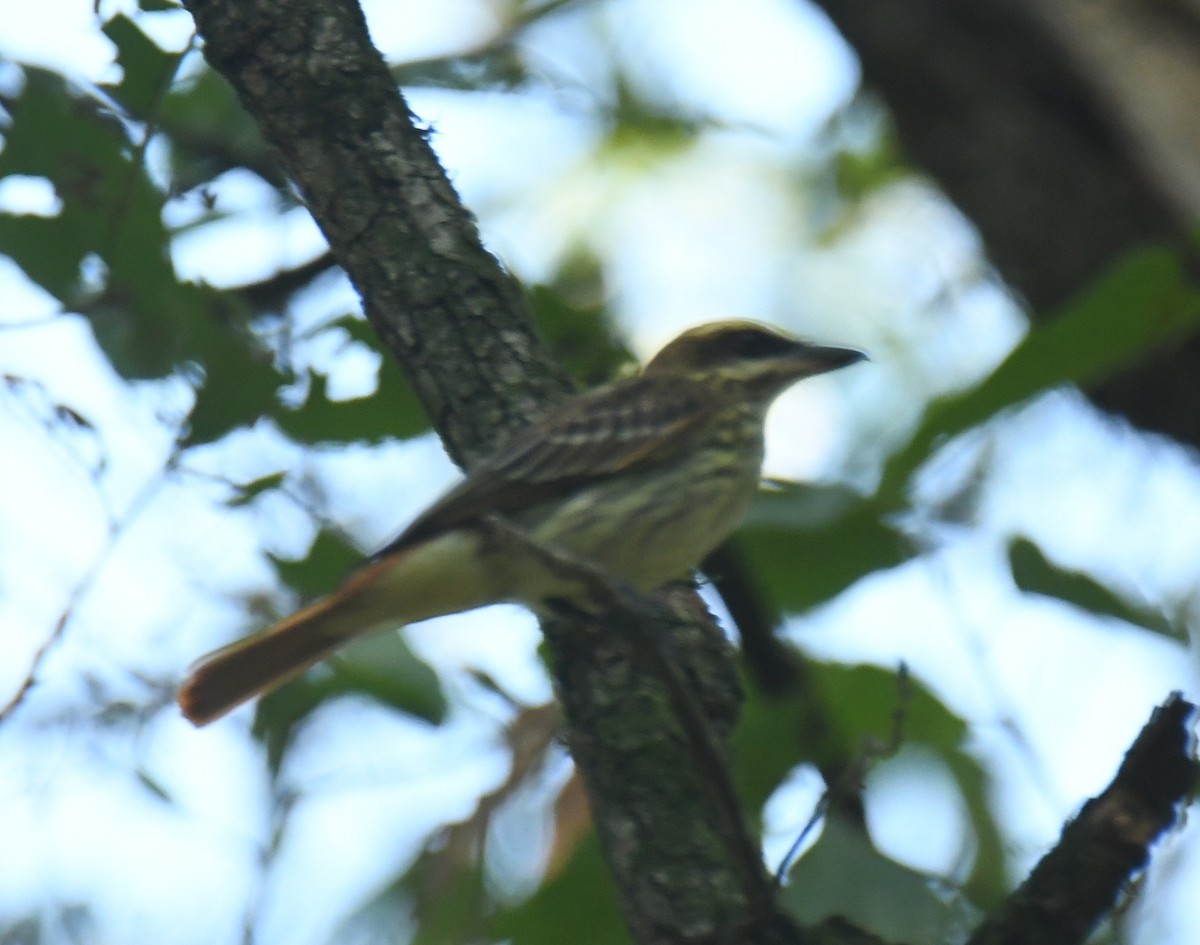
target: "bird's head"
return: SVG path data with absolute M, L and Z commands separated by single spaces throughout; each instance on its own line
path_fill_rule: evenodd
M 866 354 L 858 349 L 818 345 L 798 340 L 775 328 L 748 321 L 723 321 L 703 325 L 687 330 L 667 344 L 645 367 L 643 374 L 709 376 L 727 383 L 728 387 L 755 390 L 772 397 L 793 383 L 807 377 L 835 370 L 867 359 Z

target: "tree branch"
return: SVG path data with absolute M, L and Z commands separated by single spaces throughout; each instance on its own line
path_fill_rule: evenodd
M 570 384 L 536 337 L 521 291 L 480 244 L 477 232 L 371 43 L 359 7 L 348 0 L 185 0 L 205 41 L 206 58 L 230 81 L 306 201 L 338 260 L 364 299 L 366 313 L 420 396 L 452 456 L 469 467 L 499 435 L 529 422 L 544 404 L 569 392 Z M 748 893 L 734 856 L 706 801 L 705 768 L 697 762 L 662 679 L 646 672 L 630 634 L 591 620 L 547 620 L 544 625 L 573 754 L 587 787 L 601 843 L 615 878 L 627 921 L 639 942 L 798 942 L 792 923 Z M 736 711 L 738 692 L 727 643 L 690 592 L 692 623 L 659 627 L 682 673 L 722 740 Z M 737 810 L 725 812 L 721 824 L 742 817 Z
M 571 389 L 564 372 L 551 360 L 536 337 L 520 290 L 483 248 L 472 219 L 462 207 L 428 143 L 426 130 L 419 129 L 367 34 L 360 8 L 347 0 L 233 3 L 228 0 L 192 0 L 188 5 L 206 42 L 204 55 L 229 80 L 313 214 L 336 257 L 363 298 L 366 313 L 413 385 L 455 459 L 465 464 L 485 450 L 497 434 L 529 421 L 545 403 Z
M 1176 693 L 1158 708 L 1131 747 L 1113 781 L 1104 792 L 1086 803 L 1076 818 L 1065 826 L 1058 845 L 1048 853 L 1006 902 L 976 930 L 967 945 L 1070 945 L 1082 942 L 1103 916 L 1111 910 L 1130 878 L 1148 862 L 1150 845 L 1177 821 L 1179 805 L 1196 786 L 1200 767 L 1192 756 L 1195 738 L 1189 729 L 1197 709 Z
M 296 293 L 312 284 L 319 277 L 335 269 L 337 264 L 331 253 L 327 250 L 309 260 L 290 268 L 280 270 L 258 281 L 238 286 L 234 289 L 254 311 L 285 311 Z

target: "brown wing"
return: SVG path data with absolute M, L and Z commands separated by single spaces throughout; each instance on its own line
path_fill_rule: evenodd
M 378 555 L 385 555 L 438 533 L 458 527 L 488 512 L 513 514 L 556 495 L 566 495 L 600 478 L 650 466 L 669 458 L 685 443 L 689 433 L 708 421 L 714 406 L 698 386 L 678 378 L 636 377 L 571 398 L 499 446 L 467 478 L 428 509 Z

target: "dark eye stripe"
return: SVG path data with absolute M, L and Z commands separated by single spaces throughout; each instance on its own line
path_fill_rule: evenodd
M 788 353 L 795 348 L 795 342 L 773 333 L 751 329 L 746 329 L 741 331 L 729 332 L 714 337 L 706 338 L 697 346 L 694 355 L 696 362 L 702 364 L 720 364 L 734 358 L 752 359 L 773 357 Z
M 774 334 L 751 330 L 747 330 L 730 339 L 730 344 L 739 354 L 749 357 L 769 357 L 783 354 L 795 348 L 794 342 Z

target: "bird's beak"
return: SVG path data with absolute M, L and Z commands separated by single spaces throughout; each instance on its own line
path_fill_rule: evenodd
M 793 354 L 786 359 L 794 372 L 800 377 L 807 377 L 829 372 L 869 359 L 866 353 L 858 349 L 800 343 Z

